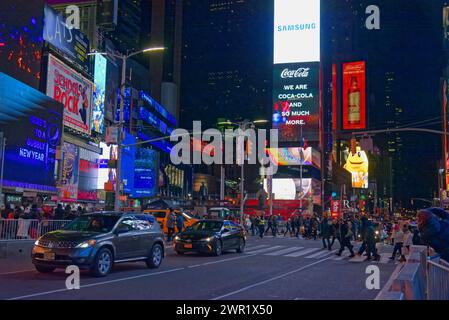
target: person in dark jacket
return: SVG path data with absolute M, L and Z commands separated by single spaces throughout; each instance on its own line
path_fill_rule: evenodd
M 330 237 L 331 236 L 330 231 L 329 221 L 327 217 L 328 216 L 325 216 L 322 221 L 321 224 L 321 234 L 323 246 L 323 249 L 327 249 L 331 248 Z
M 359 249 L 358 253 L 357 253 L 360 257 L 365 251 L 367 246 L 366 237 L 367 230 L 368 226 L 368 220 L 366 216 L 363 216 L 360 220 L 360 232 L 362 244 Z
M 378 255 L 376 247 L 375 232 L 376 225 L 375 225 L 370 221 L 367 220 L 365 225 L 366 227 L 365 237 L 365 241 L 367 253 L 367 257 L 366 261 L 370 261 L 373 256 L 376 261 L 380 260 L 380 255 Z
M 441 257 L 443 259 L 449 262 L 449 214 L 441 208 L 430 208 L 418 212 L 418 227 L 420 234 L 421 244 L 431 246 Z
M 59 203 L 57 206 L 57 208 L 55 210 L 55 220 L 63 220 L 64 218 L 64 210 L 62 206 L 63 205 Z
M 37 204 L 33 204 L 31 208 L 30 215 L 31 215 L 31 219 L 40 219 L 41 217 L 41 215 L 37 206 Z
M 184 228 L 184 218 L 182 214 L 183 213 L 179 213 L 176 218 L 176 225 L 178 230 L 178 234 L 182 232 Z
M 352 226 L 351 222 L 345 222 L 347 223 L 343 223 L 340 225 L 341 243 L 341 247 L 339 251 L 336 255 L 341 256 L 342 252 L 345 250 L 345 246 L 351 252 L 350 257 L 354 257 L 355 255 L 353 251 L 353 247 L 351 243 L 352 235 L 353 237 L 352 230 Z

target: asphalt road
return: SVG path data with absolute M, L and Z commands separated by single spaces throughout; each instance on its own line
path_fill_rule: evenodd
M 263 239 L 249 237 L 245 253 L 239 254 L 233 252 L 225 253 L 219 257 L 191 254 L 177 256 L 170 247 L 160 269 L 147 269 L 144 263 L 132 263 L 116 265 L 113 272 L 105 278 L 94 278 L 82 270 L 79 290 L 67 290 L 65 286 L 66 276 L 64 270 L 60 269 L 51 274 L 41 274 L 35 271 L 29 260 L 11 261 L 0 259 L 0 299 L 48 299 L 87 300 L 94 299 L 207 300 L 339 300 L 369 300 L 375 298 L 379 290 L 368 290 L 364 284 L 367 278 L 366 267 L 371 264 L 377 265 L 380 270 L 381 288 L 387 281 L 396 266 L 394 262 L 388 262 L 387 257 L 392 248 L 382 247 L 383 257 L 381 263 L 372 263 L 350 260 L 347 256 L 342 258 L 335 256 L 335 252 L 321 249 L 321 241 L 305 240 L 293 238 L 277 238 L 267 237 Z

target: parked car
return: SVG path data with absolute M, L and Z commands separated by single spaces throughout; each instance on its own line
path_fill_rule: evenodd
M 225 220 L 216 220 L 206 219 L 197 222 L 180 234 L 175 237 L 173 244 L 175 250 L 179 255 L 188 252 L 209 253 L 217 256 L 221 255 L 223 251 L 232 250 L 236 250 L 239 254 L 244 251 L 246 243 L 246 239 L 243 227 L 231 221 Z
M 56 268 L 64 268 L 70 265 L 76 265 L 83 269 L 88 269 L 95 276 L 106 276 L 111 270 L 115 263 L 135 261 L 145 261 L 149 268 L 157 268 L 161 265 L 164 255 L 164 241 L 163 233 L 154 217 L 149 215 L 139 214 L 108 212 L 85 214 L 75 219 L 62 230 L 50 232 L 44 235 L 37 240 L 32 251 L 32 262 L 38 272 L 45 273 L 53 272 Z
M 161 228 L 166 235 L 168 233 L 168 229 L 166 226 L 166 221 L 169 211 L 169 209 L 149 209 L 142 211 L 146 214 L 150 214 L 155 217 Z M 184 227 L 188 227 L 192 225 L 199 220 L 195 218 L 184 212 L 178 211 L 179 210 L 174 210 L 175 215 L 177 216 L 182 213 L 184 220 Z

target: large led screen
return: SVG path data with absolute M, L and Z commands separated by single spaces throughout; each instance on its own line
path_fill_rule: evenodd
M 3 185 L 7 187 L 29 189 L 47 192 L 56 192 L 55 173 L 55 161 L 56 149 L 60 142 L 62 129 L 63 105 L 32 88 L 3 73 L 0 73 L 0 129 L 6 137 L 6 143 Z
M 305 62 L 320 62 L 320 0 L 274 0 L 274 64 Z
M 366 89 L 365 68 L 365 64 L 364 60 L 359 62 L 352 62 L 343 64 L 343 130 L 358 130 L 366 128 Z

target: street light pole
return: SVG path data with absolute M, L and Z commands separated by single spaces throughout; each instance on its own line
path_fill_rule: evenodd
M 0 145 L 1 149 L 0 151 L 1 156 L 0 171 L 0 205 L 6 204 L 5 203 L 3 193 L 3 181 L 4 165 L 5 151 L 6 143 L 6 139 L 3 134 L 4 133 L 0 132 Z
M 147 52 L 161 51 L 166 49 L 163 47 L 151 47 L 153 48 L 148 48 L 125 55 L 121 54 L 94 52 L 89 53 L 88 55 L 93 55 L 97 54 L 104 55 L 109 55 L 122 60 L 121 84 L 120 99 L 120 110 L 118 127 L 117 148 L 117 157 L 116 180 L 115 194 L 114 207 L 114 211 L 120 211 L 121 201 L 120 202 L 121 186 L 121 152 L 122 144 L 123 128 L 124 106 L 125 93 L 126 77 L 126 65 L 127 59 L 139 54 Z
M 120 211 L 121 200 L 120 199 L 122 182 L 121 181 L 121 148 L 123 131 L 122 130 L 123 126 L 124 108 L 125 91 L 126 79 L 126 66 L 127 56 L 123 55 L 122 58 L 121 86 L 120 109 L 119 122 L 118 126 L 117 149 L 117 158 L 116 179 L 115 194 L 114 209 L 116 212 Z

